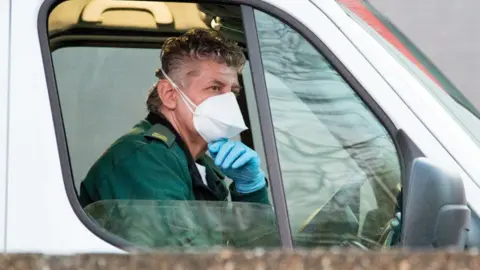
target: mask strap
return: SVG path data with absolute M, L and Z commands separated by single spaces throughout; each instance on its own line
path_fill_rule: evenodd
M 180 95 L 183 101 L 184 101 L 191 112 L 194 113 L 194 111 L 197 106 L 190 100 L 186 94 L 182 92 L 179 88 L 164 71 L 163 68 L 160 68 L 160 69 L 162 73 L 165 77 L 172 85 L 174 88 Z

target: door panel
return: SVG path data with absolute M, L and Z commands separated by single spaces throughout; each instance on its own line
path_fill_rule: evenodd
M 292 24 L 297 30 L 301 29 L 302 35 L 318 48 L 328 48 L 336 57 L 335 62 L 340 62 L 344 66 L 343 72 L 350 72 L 350 79 L 354 78 L 368 93 L 361 98 L 373 100 L 395 126 L 407 134 L 426 156 L 442 165 L 459 171 L 465 181 L 468 201 L 478 209 L 480 198 L 475 195 L 478 191 L 478 187 L 472 182 L 470 177 L 458 164 L 435 137 L 426 125 L 420 118 L 438 118 L 430 124 L 441 126 L 440 114 L 447 119 L 446 113 L 439 108 L 439 104 L 434 104 L 433 97 L 427 97 L 418 83 L 405 76 L 405 71 L 398 68 L 399 63 L 394 62 L 386 52 L 357 26 L 352 23 L 334 1 L 317 1 L 317 5 L 321 11 L 313 9 L 304 10 L 297 18 L 303 25 Z M 407 97 L 411 100 L 415 99 L 415 91 L 426 97 L 426 101 L 435 108 L 435 113 L 427 112 L 433 107 L 425 106 L 420 110 L 421 100 L 413 101 L 421 113 L 417 115 L 402 98 Z M 295 8 L 286 3 L 279 2 L 279 7 L 284 8 L 295 16 Z M 465 159 L 469 157 L 465 150 L 458 158 Z M 449 126 L 455 129 L 456 135 L 460 132 L 457 127 Z M 454 136 L 450 136 L 452 142 L 456 140 Z M 461 137 L 468 141 L 464 133 Z M 376 61 L 373 67 L 370 61 Z M 460 152 L 463 147 L 455 149 Z M 442 134 L 448 136 L 447 131 Z M 471 163 L 478 159 L 471 159 Z M 291 23 L 292 19 L 285 22 Z
M 59 150 L 62 146 L 57 143 L 46 79 L 51 73 L 46 74 L 43 60 L 47 63 L 47 71 L 50 58 L 49 54 L 43 59 L 39 39 L 47 46 L 46 35 L 40 34 L 37 25 L 39 10 L 43 0 L 31 0 L 27 6 L 24 2 L 12 1 L 11 28 L 11 53 L 10 78 L 8 148 L 8 210 L 6 248 L 6 252 L 36 252 L 61 254 L 75 252 L 113 252 L 117 250 L 88 231 L 75 214 L 67 198 L 60 165 Z M 46 15 L 43 23 L 38 26 L 41 30 L 46 27 Z
M 9 203 L 10 211 L 8 248 L 12 251 L 26 250 L 47 252 L 92 251 L 112 252 L 117 250 L 95 236 L 79 221 L 77 213 L 73 211 L 66 195 L 60 164 L 58 150 L 67 169 L 69 165 L 65 139 L 62 132 L 63 126 L 59 108 L 53 111 L 55 121 L 52 121 L 51 108 L 56 108 L 59 102 L 54 86 L 55 81 L 52 77 L 52 66 L 46 37 L 40 36 L 45 65 L 50 90 L 54 89 L 54 93 L 49 97 L 37 38 L 35 26 L 36 20 L 36 5 L 21 7 L 17 4 L 17 16 L 14 21 L 15 29 L 12 49 L 18 54 L 12 66 L 12 84 L 16 90 L 11 97 L 13 110 L 10 118 L 11 126 L 11 156 L 12 164 L 9 174 L 14 181 L 9 187 Z M 427 135 L 427 141 L 432 137 L 392 89 L 363 56 L 330 20 L 308 1 L 299 1 L 298 5 L 293 6 L 287 1 L 272 1 L 256 2 L 257 3 L 271 2 L 287 13 L 272 11 L 287 21 L 292 21 L 290 15 L 300 20 L 292 25 L 317 48 L 323 47 L 316 41 L 318 36 L 343 64 L 343 72 L 351 72 L 349 83 L 353 80 L 364 88 L 362 98 L 377 102 L 385 113 L 399 126 L 408 126 L 417 128 L 415 135 Z M 280 172 L 272 169 L 271 163 L 267 163 L 273 187 L 282 182 Z M 267 145 L 267 159 L 276 158 L 276 148 L 271 151 L 272 137 L 261 141 Z M 270 116 L 264 109 L 258 99 L 260 118 Z M 372 189 L 364 188 L 363 192 L 372 193 Z M 30 33 L 25 40 L 22 33 Z M 26 50 L 30 54 L 21 54 Z M 28 170 L 24 169 L 27 163 Z
M 0 250 L 4 252 L 5 219 L 6 185 L 7 163 L 7 157 L 8 151 L 7 144 L 8 120 L 7 122 L 8 109 L 9 73 L 10 54 L 9 56 L 10 40 L 10 0 L 0 0 L 0 40 L 3 40 L 0 43 L 0 63 Z

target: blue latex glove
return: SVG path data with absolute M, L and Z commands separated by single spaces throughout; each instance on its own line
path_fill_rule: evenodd
M 395 233 L 400 233 L 401 231 L 401 213 L 399 212 L 397 212 L 394 218 L 391 222 L 392 229 L 393 229 Z
M 223 173 L 234 181 L 237 192 L 245 194 L 259 190 L 266 185 L 265 174 L 260 167 L 260 159 L 257 153 L 242 143 L 237 141 L 222 139 L 208 145 L 209 152 L 214 160 L 215 165 L 221 169 Z
M 394 218 L 390 223 L 393 231 L 393 235 L 392 238 L 390 245 L 393 246 L 397 245 L 401 240 L 401 232 L 402 228 L 401 219 L 401 213 L 399 212 L 397 212 Z

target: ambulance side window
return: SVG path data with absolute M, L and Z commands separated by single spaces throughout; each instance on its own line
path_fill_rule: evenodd
M 59 97 L 62 107 L 62 111 L 69 150 L 74 180 L 77 190 L 90 168 L 106 148 L 122 134 L 131 129 L 133 125 L 146 116 L 145 101 L 147 93 L 155 81 L 154 72 L 158 65 L 159 49 L 135 48 L 92 47 L 88 46 L 82 47 L 75 46 L 57 49 L 52 54 Z
M 295 246 L 318 246 L 327 240 L 326 235 L 335 235 L 336 239 L 353 235 L 368 242 L 378 242 L 381 233 L 394 214 L 394 209 L 401 176 L 398 154 L 391 138 L 382 124 L 341 76 L 317 50 L 297 32 L 273 17 L 259 11 L 254 11 L 259 41 L 281 170 L 294 242 Z

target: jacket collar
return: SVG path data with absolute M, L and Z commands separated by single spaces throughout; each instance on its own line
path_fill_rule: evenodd
M 153 113 L 149 113 L 146 118 L 145 120 L 149 122 L 152 125 L 159 124 L 164 126 L 165 127 L 174 134 L 175 138 L 175 140 L 179 146 L 185 154 L 187 158 L 187 160 L 190 159 L 193 161 L 193 158 L 184 140 L 183 139 L 170 122 L 162 115 Z
M 184 153 L 187 160 L 188 168 L 192 179 L 192 183 L 194 187 L 194 192 L 197 199 L 205 196 L 197 196 L 198 189 L 205 189 L 220 200 L 224 200 L 225 194 L 217 194 L 225 192 L 215 192 L 208 186 L 203 183 L 200 173 L 192 156 L 184 140 L 167 119 L 162 115 L 157 114 L 153 113 L 149 113 L 145 120 L 149 122 L 152 125 L 159 124 L 164 126 L 170 130 L 175 136 L 175 140 L 178 145 Z M 211 169 L 216 175 L 215 180 L 213 179 L 207 174 L 207 181 L 210 185 L 215 186 L 216 190 L 218 183 L 210 183 L 212 181 L 219 181 L 225 176 L 214 166 L 212 166 L 214 162 L 210 162 L 209 157 L 205 155 L 201 155 L 198 160 L 198 163 Z

